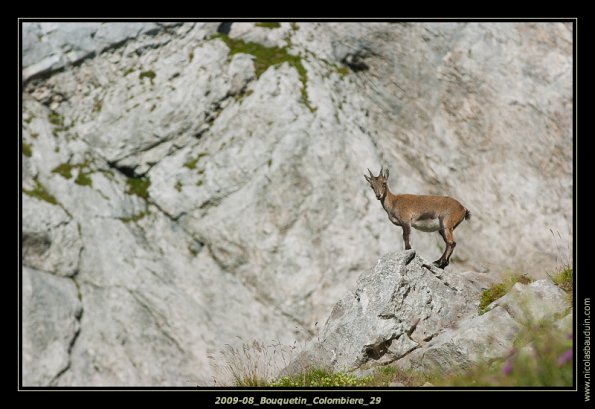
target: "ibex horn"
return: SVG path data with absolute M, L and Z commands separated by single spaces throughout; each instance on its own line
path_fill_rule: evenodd
M 370 170 L 368 169 L 370 168 L 367 169 L 370 175 L 370 177 L 374 178 L 374 176 Z

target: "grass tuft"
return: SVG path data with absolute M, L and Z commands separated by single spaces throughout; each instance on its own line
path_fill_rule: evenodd
M 368 376 L 359 378 L 352 374 L 342 372 L 334 373 L 320 369 L 315 369 L 293 377 L 282 376 L 277 380 L 272 382 L 266 386 L 279 387 L 359 387 L 368 386 L 373 379 L 372 376 Z
M 558 273 L 551 277 L 554 283 L 563 290 L 567 292 L 572 292 L 573 288 L 573 271 L 572 267 L 567 266 L 562 270 Z
M 501 282 L 493 285 L 489 288 L 483 291 L 481 297 L 479 307 L 479 314 L 481 315 L 488 311 L 487 308 L 492 302 L 500 298 L 510 291 L 517 282 L 523 284 L 529 284 L 533 280 L 525 275 L 512 273 L 508 273 L 504 280 Z

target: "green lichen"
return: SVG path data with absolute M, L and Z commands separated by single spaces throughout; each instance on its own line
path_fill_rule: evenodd
M 63 163 L 52 169 L 52 173 L 56 173 L 60 175 L 66 179 L 68 179 L 72 178 L 72 170 L 75 166 L 68 163 Z
M 64 117 L 58 113 L 51 111 L 48 115 L 48 119 L 50 123 L 60 130 L 64 128 Z
M 349 68 L 346 66 L 342 66 L 338 67 L 338 65 L 336 69 L 342 79 L 344 77 L 349 73 Z
M 52 133 L 54 137 L 58 137 L 58 132 L 65 131 L 69 128 L 65 126 L 65 121 L 63 116 L 58 113 L 54 111 L 51 111 L 48 115 L 48 119 L 51 124 L 53 125 L 52 132 Z
M 196 169 L 197 164 L 201 158 L 206 156 L 209 154 L 205 152 L 200 152 L 197 157 L 193 159 L 188 160 L 183 166 L 191 170 Z
M 128 217 L 123 217 L 119 218 L 121 221 L 125 223 L 136 222 L 141 219 L 148 215 L 148 211 L 143 211 Z
M 78 169 L 78 173 L 77 177 L 74 182 L 81 186 L 92 186 L 92 179 L 88 176 L 90 176 L 92 172 L 89 168 L 89 162 L 87 161 L 80 164 L 63 163 L 52 169 L 52 172 L 60 175 L 66 179 L 71 179 L 73 175 L 72 172 L 73 169 Z
M 101 112 L 102 108 L 102 100 L 97 100 L 94 105 L 93 110 L 94 113 L 98 113 Z
M 261 27 L 271 29 L 280 28 L 281 26 L 279 22 L 258 22 L 254 24 L 257 27 Z
M 32 145 L 29 144 L 23 141 L 22 144 L 22 154 L 27 157 L 31 157 L 32 155 Z
M 184 167 L 185 167 L 191 170 L 196 168 L 196 165 L 198 161 L 198 158 L 197 158 L 189 160 L 185 164 L 184 162 Z
M 300 81 L 302 85 L 301 94 L 301 100 L 308 108 L 312 113 L 317 110 L 310 105 L 307 90 L 307 80 L 308 82 L 307 71 L 303 65 L 301 56 L 297 56 L 289 54 L 288 47 L 267 47 L 257 43 L 251 42 L 246 42 L 240 39 L 233 39 L 226 35 L 222 34 L 218 34 L 213 37 L 218 38 L 225 42 L 229 49 L 229 56 L 240 53 L 249 54 L 255 57 L 253 61 L 255 72 L 257 78 L 270 67 L 279 65 L 286 62 L 291 66 L 295 68 L 298 73 Z
M 152 85 L 153 83 L 153 81 L 156 76 L 155 72 L 151 70 L 146 70 L 148 71 L 143 71 L 139 74 L 139 78 L 142 82 L 143 78 L 149 78 L 151 82 Z
M 54 205 L 58 205 L 56 198 L 49 193 L 47 191 L 43 185 L 36 179 L 34 179 L 35 187 L 31 190 L 22 189 L 24 193 L 32 197 L 34 197 L 47 202 Z
M 127 193 L 129 194 L 138 196 L 144 199 L 145 201 L 149 199 L 149 194 L 148 190 L 151 183 L 149 177 L 142 177 L 138 178 L 128 178 L 127 181 L 128 188 Z
M 92 180 L 89 176 L 90 174 L 89 172 L 85 172 L 81 169 L 79 169 L 79 172 L 77 177 L 75 181 L 76 184 L 83 186 L 92 186 Z

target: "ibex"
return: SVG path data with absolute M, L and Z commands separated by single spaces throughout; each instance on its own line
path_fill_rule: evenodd
M 470 211 L 463 206 L 456 200 L 447 196 L 419 195 L 405 194 L 395 195 L 391 193 L 387 185 L 389 174 L 388 169 L 383 171 L 382 166 L 379 175 L 375 177 L 368 168 L 369 176 L 363 175 L 369 183 L 378 199 L 387 213 L 390 221 L 394 224 L 402 227 L 405 246 L 406 251 L 411 248 L 410 241 L 411 226 L 421 231 L 428 232 L 438 231 L 446 244 L 446 249 L 440 258 L 432 263 L 442 269 L 449 265 L 449 261 L 456 244 L 453 234 L 454 229 L 464 220 L 470 219 L 471 215 Z

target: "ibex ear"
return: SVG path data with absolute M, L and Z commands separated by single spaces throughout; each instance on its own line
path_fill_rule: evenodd
M 387 168 L 384 172 L 384 178 L 387 179 L 388 179 L 389 175 L 389 171 Z

